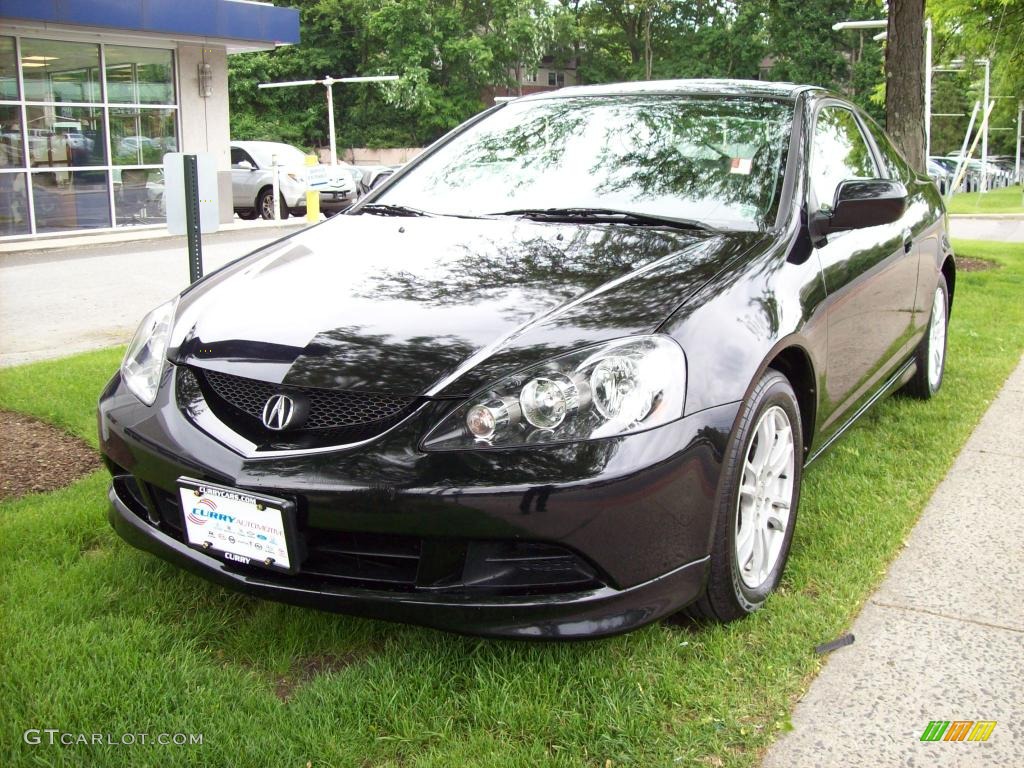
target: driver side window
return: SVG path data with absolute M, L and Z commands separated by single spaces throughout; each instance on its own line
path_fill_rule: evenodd
M 250 163 L 253 167 L 257 167 L 255 163 L 249 155 L 243 150 L 234 146 L 231 150 L 231 165 L 236 167 L 239 162 L 245 161 Z
M 842 107 L 828 106 L 819 111 L 815 125 L 811 154 L 809 185 L 813 210 L 831 211 L 836 190 L 841 182 L 850 179 L 871 179 L 879 176 L 874 160 L 852 112 Z

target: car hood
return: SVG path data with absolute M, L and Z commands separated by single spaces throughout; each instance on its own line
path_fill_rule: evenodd
M 583 345 L 655 330 L 685 299 L 763 235 L 723 234 L 618 225 L 544 224 L 512 219 L 403 218 L 360 215 L 342 216 L 268 246 L 218 271 L 185 293 L 180 302 L 169 357 L 176 362 L 289 385 L 450 397 L 465 396 L 495 378 Z

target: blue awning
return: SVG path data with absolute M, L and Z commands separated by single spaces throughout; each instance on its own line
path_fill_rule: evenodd
M 124 31 L 186 35 L 271 44 L 296 44 L 300 41 L 299 10 L 243 0 L 1 0 L 0 17 L 74 26 L 104 27 Z

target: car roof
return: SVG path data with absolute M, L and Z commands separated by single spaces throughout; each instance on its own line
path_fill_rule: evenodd
M 267 148 L 278 146 L 286 146 L 298 149 L 284 142 L 262 141 L 237 141 L 233 140 L 229 142 L 231 146 L 236 146 L 243 149 L 252 148 L 256 149 Z
M 731 79 L 675 79 L 564 87 L 558 90 L 542 92 L 523 97 L 523 100 L 538 100 L 588 96 L 658 94 L 724 96 L 749 96 L 757 98 L 771 98 L 789 101 L 795 101 L 801 93 L 814 90 L 825 90 L 816 86 L 779 82 Z

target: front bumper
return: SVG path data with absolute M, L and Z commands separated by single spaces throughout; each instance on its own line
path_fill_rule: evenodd
M 627 631 L 672 613 L 699 596 L 705 580 L 721 458 L 736 412 L 735 404 L 710 409 L 644 433 L 594 442 L 513 450 L 425 453 L 415 447 L 452 403 L 430 403 L 394 430 L 358 448 L 295 456 L 248 458 L 236 453 L 192 425 L 168 395 L 175 367 L 171 365 L 155 406 L 143 407 L 115 377 L 100 400 L 100 444 L 114 477 L 110 493 L 112 526 L 128 543 L 220 584 L 274 600 L 482 635 L 561 638 L 602 636 Z M 188 546 L 174 523 L 177 478 L 182 475 L 296 500 L 301 535 L 310 541 L 309 555 L 297 574 L 283 574 L 231 563 Z M 399 542 L 417 558 L 408 578 L 362 578 L 370 571 L 344 572 L 325 570 L 318 541 L 352 536 Z M 546 549 L 558 549 L 562 554 L 526 564 L 511 581 L 491 571 Z M 536 579 L 549 565 L 575 562 L 572 578 Z M 505 547 L 507 557 L 491 557 L 495 547 Z

